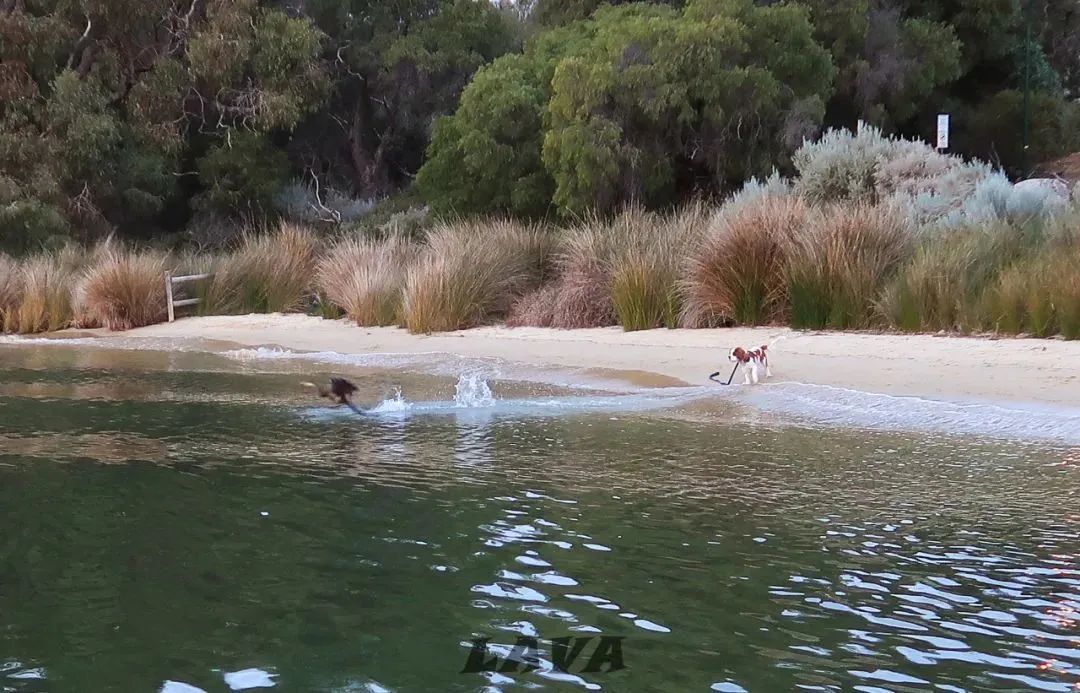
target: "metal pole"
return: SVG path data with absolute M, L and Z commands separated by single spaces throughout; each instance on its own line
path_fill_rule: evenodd
M 1022 163 L 1024 177 L 1028 175 L 1029 167 L 1030 126 L 1031 122 L 1030 89 L 1031 33 L 1031 9 L 1035 0 L 1029 0 L 1024 9 L 1025 21 L 1024 68 L 1023 137 Z

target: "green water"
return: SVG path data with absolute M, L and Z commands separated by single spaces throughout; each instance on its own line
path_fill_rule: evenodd
M 375 402 L 396 383 L 406 398 L 448 404 L 365 418 L 319 409 L 296 389 L 299 365 L 270 372 L 208 356 L 0 346 L 0 691 L 226 691 L 262 683 L 284 691 L 610 690 L 614 691 L 961 690 L 1073 690 L 1080 678 L 1080 537 L 1080 461 L 1075 450 L 1045 445 L 748 423 L 690 403 L 667 410 L 602 400 L 580 409 L 590 396 L 520 385 L 512 396 L 544 406 L 453 408 L 454 378 L 420 378 L 396 371 L 349 371 Z M 539 638 L 542 669 L 523 673 L 462 673 L 473 638 L 510 646 L 521 633 Z M 564 673 L 549 670 L 551 637 L 621 636 L 623 670 L 581 673 L 592 647 Z M 497 399 L 513 385 L 493 383 Z

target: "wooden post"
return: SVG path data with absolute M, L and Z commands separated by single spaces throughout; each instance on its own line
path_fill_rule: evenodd
M 173 282 L 171 272 L 166 272 L 165 277 L 165 283 L 167 304 L 168 320 L 171 324 L 175 319 L 173 297 Z

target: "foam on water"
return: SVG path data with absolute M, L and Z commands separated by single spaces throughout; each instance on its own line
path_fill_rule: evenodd
M 899 430 L 917 430 L 956 434 L 980 435 L 1013 439 L 1050 440 L 1080 444 L 1080 408 L 1060 406 L 1041 406 L 999 402 L 960 402 L 872 393 L 829 386 L 794 383 L 739 388 L 746 393 L 746 402 L 764 409 L 833 425 Z
M 500 379 L 548 384 L 573 389 L 587 391 L 601 389 L 609 391 L 636 392 L 639 388 L 620 380 L 602 378 L 568 369 L 556 371 L 511 364 L 499 358 L 465 357 L 443 352 L 385 352 L 362 354 L 346 354 L 332 351 L 300 352 L 274 347 L 236 349 L 222 352 L 224 357 L 245 362 L 270 361 L 301 361 L 358 367 L 381 368 L 405 368 L 437 376 L 457 378 L 461 373 L 475 373 L 489 379 Z
M 393 396 L 384 399 L 373 407 L 364 410 L 364 415 L 388 419 L 420 415 L 451 415 L 460 418 L 528 417 L 551 416 L 600 411 L 621 412 L 660 410 L 706 397 L 711 394 L 708 388 L 671 388 L 642 390 L 634 394 L 621 394 L 578 396 L 557 396 L 541 398 L 500 398 L 495 396 L 487 380 L 475 372 L 458 376 L 453 400 L 409 401 L 398 388 Z M 354 413 L 346 409 L 315 407 L 304 409 L 305 417 L 330 420 L 355 417 Z
M 101 344 L 101 340 L 93 338 L 69 338 L 65 339 L 36 337 L 29 337 L 17 335 L 0 335 L 0 344 L 25 345 L 39 345 L 46 346 L 50 345 L 61 346 L 88 345 L 96 345 Z

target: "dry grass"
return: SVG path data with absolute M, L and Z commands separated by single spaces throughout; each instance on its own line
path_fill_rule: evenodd
M 1052 247 L 1041 254 L 1029 257 L 1006 267 L 984 294 L 982 304 L 987 325 L 998 331 L 1008 334 L 1027 334 L 1037 337 L 1048 337 L 1059 333 L 1068 339 L 1080 339 L 1080 246 L 1068 248 Z
M 550 282 L 521 296 L 512 306 L 506 320 L 507 326 L 514 327 L 530 326 L 535 327 L 552 327 L 554 320 L 554 310 L 558 287 L 554 282 Z
M 1062 265 L 1058 273 L 1051 276 L 1050 297 L 1056 310 L 1058 325 L 1063 337 L 1070 340 L 1080 339 L 1080 247 L 1076 247 L 1070 254 L 1063 257 L 1061 261 Z
M 704 205 L 692 204 L 675 214 L 665 217 L 645 214 L 639 210 L 627 210 L 613 221 L 613 237 L 620 240 L 611 262 L 611 289 L 612 303 L 620 325 L 627 331 L 678 326 L 680 309 L 679 272 L 690 249 L 697 245 L 708 220 Z
M 5 322 L 10 331 L 26 334 L 58 330 L 68 327 L 73 320 L 72 293 L 76 279 L 77 264 L 75 255 L 66 250 L 56 254 L 40 254 L 25 260 L 20 267 L 22 294 L 17 307 L 9 313 Z
M 104 326 L 102 321 L 93 311 L 87 301 L 87 288 L 92 270 L 107 260 L 111 253 L 121 250 L 121 245 L 110 236 L 88 248 L 81 266 L 78 270 L 73 283 L 71 300 L 72 306 L 72 318 L 71 327 L 80 328 L 96 328 Z
M 310 297 L 319 250 L 318 239 L 305 227 L 283 221 L 274 231 L 259 233 L 248 230 L 243 234 L 240 247 L 230 254 L 215 259 L 208 269 L 215 277 L 198 289 L 200 314 L 290 312 L 302 309 Z
M 681 289 L 684 297 L 681 324 L 687 327 L 707 327 L 733 323 L 755 325 L 772 323 L 783 320 L 786 308 L 786 287 L 785 280 L 786 252 L 791 239 L 804 234 L 810 210 L 800 197 L 789 194 L 762 194 L 746 204 L 734 204 L 716 214 L 698 247 L 692 253 Z
M 480 324 L 491 318 L 505 317 L 516 300 L 538 287 L 543 277 L 551 245 L 551 235 L 546 230 L 508 220 L 485 220 L 438 224 L 429 234 L 424 248 L 406 279 L 403 306 L 404 324 L 412 333 L 425 333 L 463 329 Z
M 551 326 L 566 329 L 608 326 L 618 323 L 611 294 L 611 261 L 618 243 L 612 236 L 606 223 L 597 217 L 592 217 L 563 232 L 554 260 L 557 277 L 552 295 Z
M 14 325 L 14 312 L 20 303 L 22 294 L 22 277 L 21 270 L 17 262 L 5 254 L 0 253 L 0 330 L 5 331 L 14 330 L 14 327 L 8 328 L 10 315 L 10 324 Z
M 165 321 L 167 317 L 165 290 L 163 277 L 169 265 L 167 254 L 151 250 L 137 251 L 114 247 L 88 269 L 82 284 L 83 300 L 89 318 L 111 330 L 124 330 Z
M 901 213 L 892 207 L 857 204 L 827 206 L 810 220 L 804 232 L 791 237 L 788 242 L 786 275 L 791 325 L 797 328 L 829 328 L 839 329 L 864 328 L 871 324 L 875 315 L 875 300 L 908 256 L 912 238 L 911 233 Z
M 319 264 L 316 273 L 316 285 L 321 295 L 344 311 L 347 316 L 361 326 L 382 326 L 398 324 L 403 320 L 402 297 L 408 270 L 418 254 L 415 244 L 402 237 L 393 236 L 385 239 L 354 237 L 342 239 L 333 246 Z

